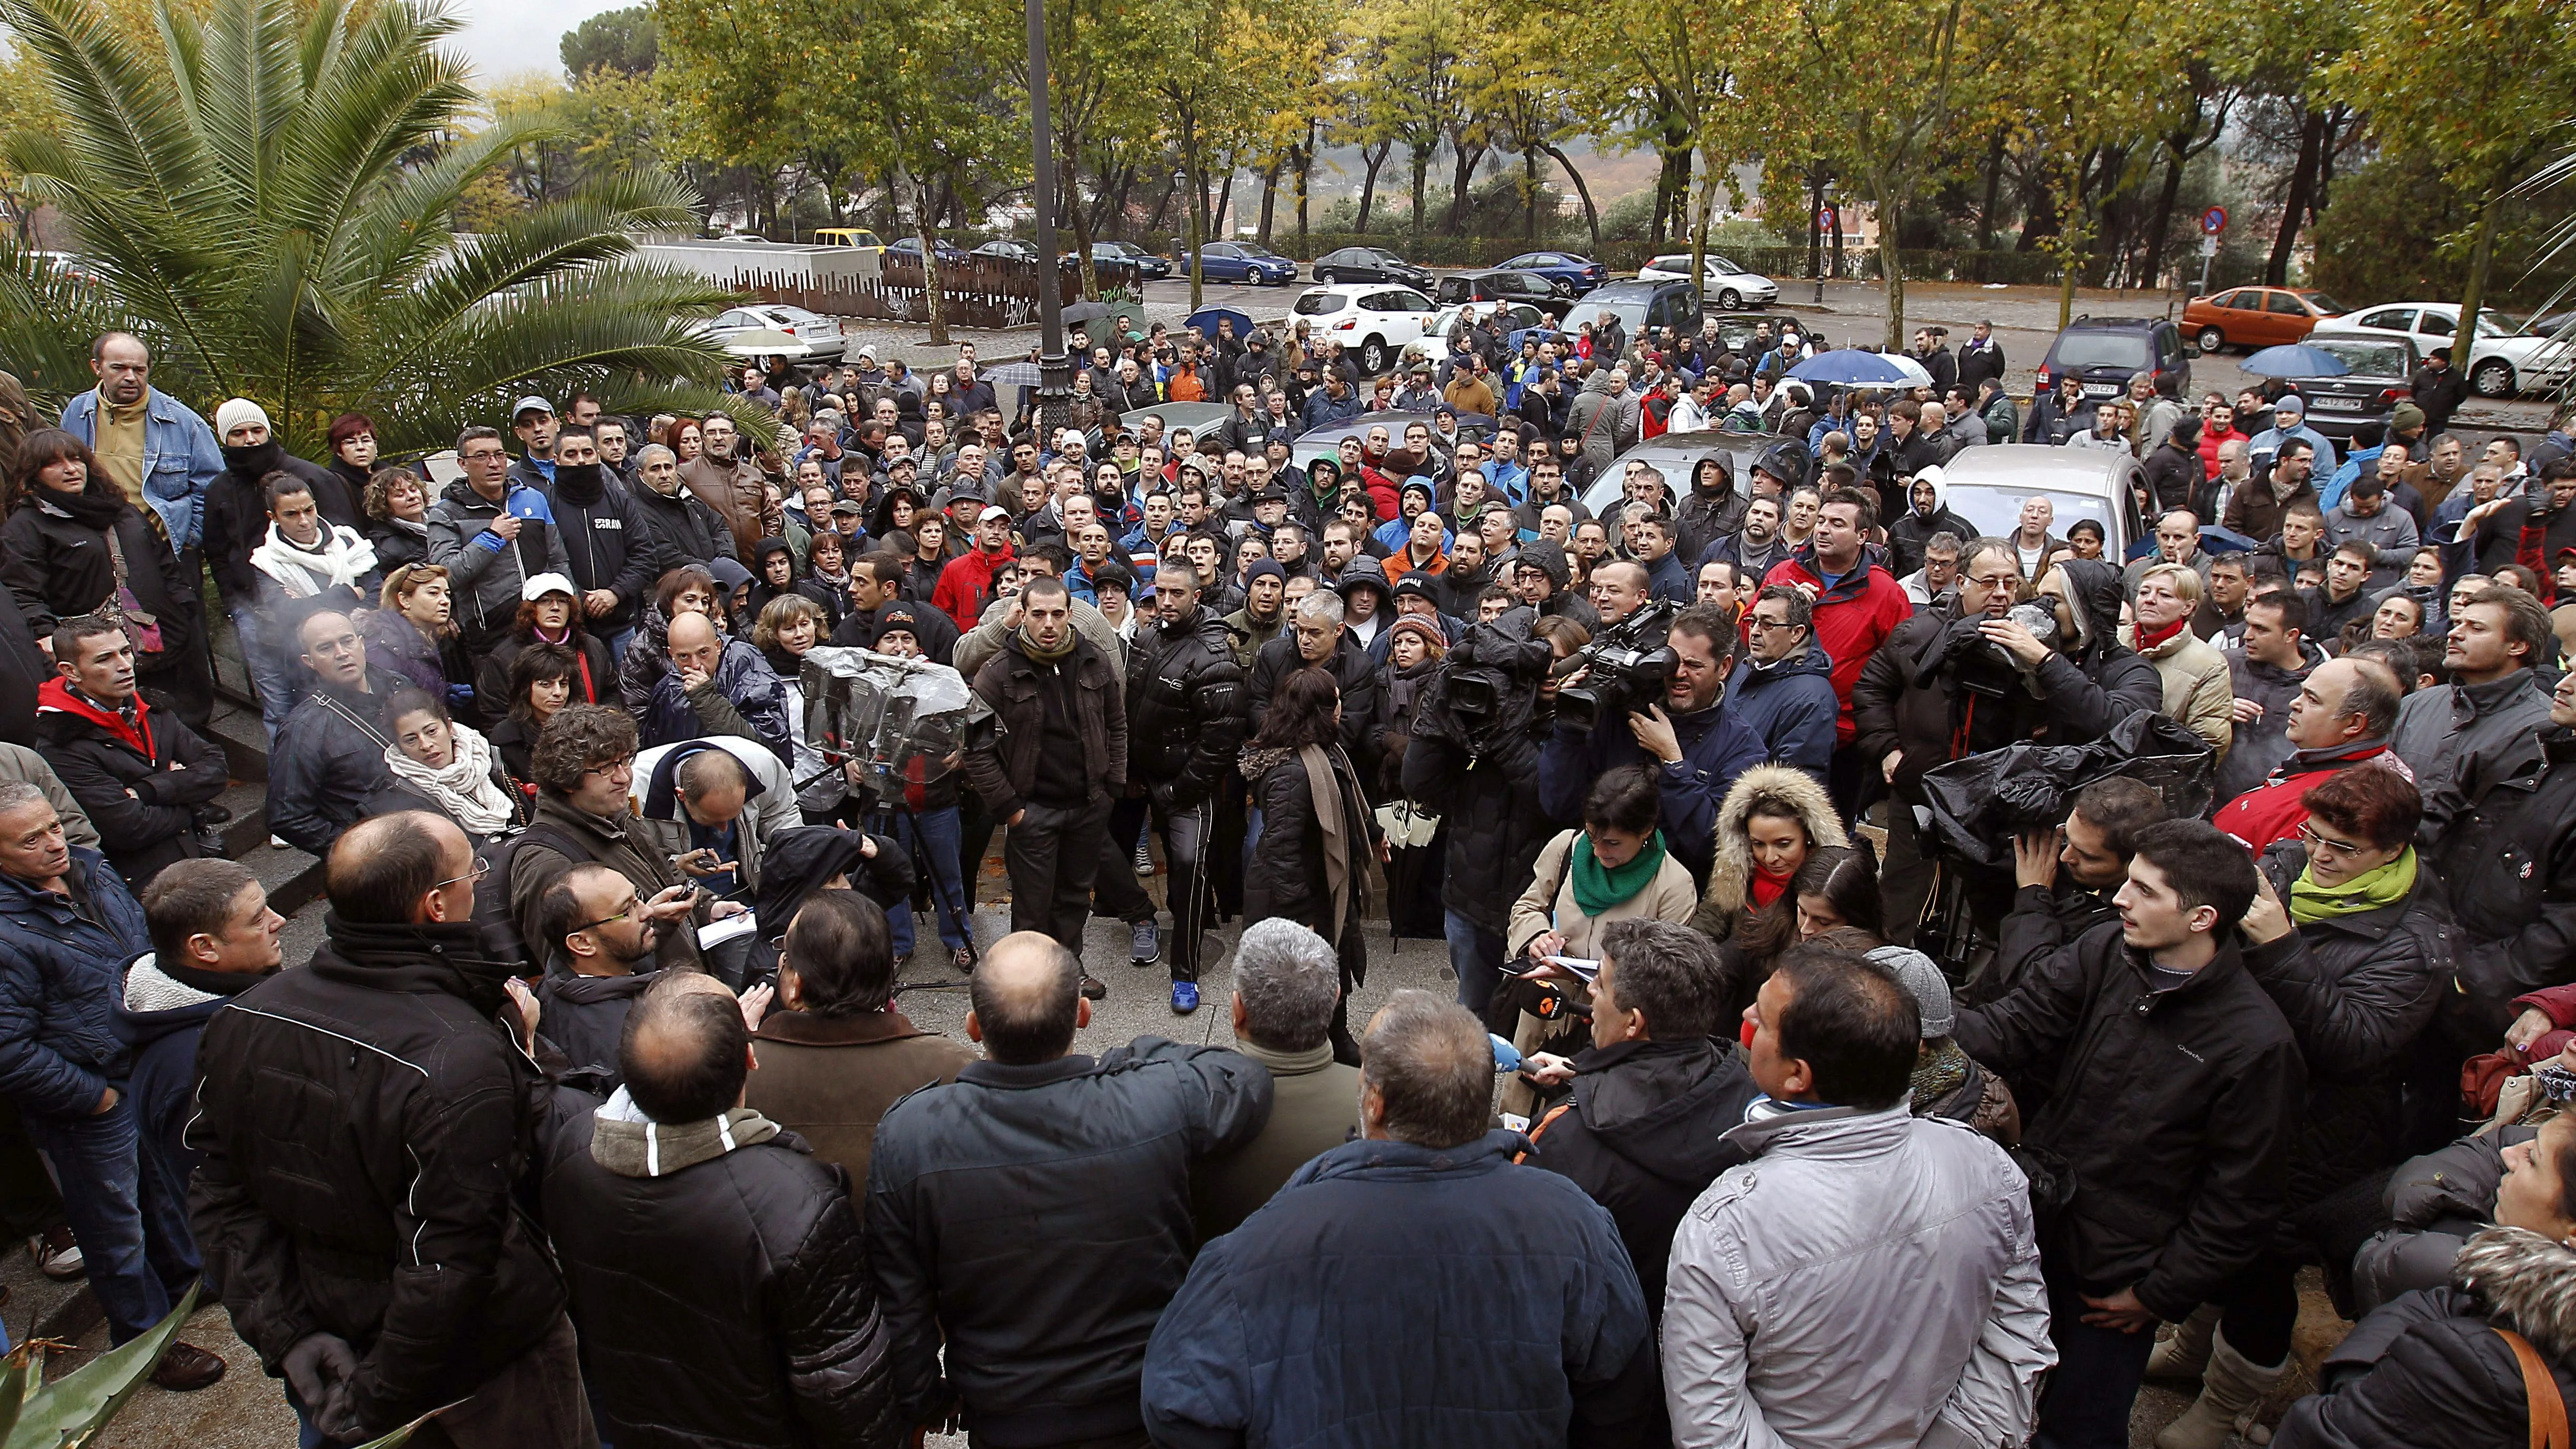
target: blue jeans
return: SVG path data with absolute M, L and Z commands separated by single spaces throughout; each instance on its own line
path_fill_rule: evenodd
M 115 1108 L 94 1117 L 68 1119 L 29 1113 L 24 1120 L 28 1135 L 50 1163 L 62 1193 L 69 1222 L 81 1248 L 89 1282 L 106 1313 L 113 1343 L 123 1344 L 159 1323 L 200 1273 L 200 1262 L 187 1219 L 185 1202 L 168 1172 L 147 1159 L 130 1105 L 121 1096 Z
M 611 653 L 613 662 L 621 665 L 625 653 L 635 635 L 635 630 L 631 626 L 608 638 L 605 642 Z
M 268 743 L 273 747 L 277 732 L 293 705 L 294 697 L 284 661 L 277 653 L 278 641 L 263 634 L 264 622 L 255 609 L 239 605 L 229 611 L 247 672 L 260 703 Z
M 1457 980 L 1458 1003 L 1482 1018 L 1502 977 L 1506 945 L 1505 937 L 1485 930 L 1454 909 L 1444 911 L 1444 934 L 1448 944 L 1451 965 Z
M 910 853 L 917 872 L 928 880 L 933 898 L 932 912 L 941 941 L 952 951 L 969 943 L 967 932 L 970 910 L 966 900 L 960 863 L 961 829 L 959 810 L 953 806 L 910 815 L 893 814 L 889 833 Z M 899 961 L 908 953 L 898 941 L 896 954 Z M 909 906 L 905 908 L 907 938 L 909 933 Z
M 2053 1273 L 2049 1278 L 2050 1334 L 2060 1354 L 2059 1367 L 2050 1375 L 2038 1407 L 2038 1426 L 2035 1444 L 2041 1449 L 2127 1449 L 2132 1411 L 2156 1337 L 2151 1328 L 2131 1334 L 2082 1322 L 2082 1315 L 2090 1310 L 2069 1280 Z

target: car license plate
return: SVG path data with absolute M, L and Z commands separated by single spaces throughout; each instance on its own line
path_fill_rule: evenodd
M 2083 392 L 2087 397 L 2106 398 L 2118 396 L 2123 389 L 2117 384 L 2100 383 L 2089 383 L 2084 385 Z
M 2312 400 L 2312 405 L 2317 411 L 2350 413 L 2361 411 L 2362 405 L 2359 400 L 2333 397 L 2317 397 Z

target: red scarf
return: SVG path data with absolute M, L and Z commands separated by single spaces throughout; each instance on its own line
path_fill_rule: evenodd
M 2136 631 L 2137 651 L 2142 654 L 2150 653 L 2181 633 L 2188 623 L 2189 616 L 2185 615 L 2164 626 L 2148 626 L 2140 621 L 2135 627 Z
M 1755 910 L 1767 909 L 1784 895 L 1794 878 L 1795 873 L 1775 874 L 1757 866 L 1750 884 L 1750 895 Z

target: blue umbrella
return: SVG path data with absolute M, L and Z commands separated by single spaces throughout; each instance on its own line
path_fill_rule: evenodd
M 1205 337 L 1214 338 L 1219 334 L 1219 319 L 1232 319 L 1233 325 L 1236 338 L 1247 338 L 1252 330 L 1252 322 L 1247 313 L 1237 309 L 1221 307 L 1208 307 L 1187 316 L 1183 325 L 1199 327 Z
M 1820 353 L 1797 364 L 1790 369 L 1789 376 L 1805 382 L 1845 386 L 1911 386 L 1915 380 L 1912 373 L 1884 354 L 1846 347 Z
M 2262 349 L 2238 363 L 2239 370 L 2255 376 L 2296 378 L 2344 376 L 2351 371 L 2343 359 L 2329 352 L 2304 344 L 2287 344 Z

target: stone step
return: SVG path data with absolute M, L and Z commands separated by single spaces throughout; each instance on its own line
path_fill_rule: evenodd
M 210 724 L 210 741 L 225 753 L 229 775 L 233 780 L 263 782 L 268 778 L 268 742 L 261 716 L 255 706 L 244 708 L 219 695 Z
M 256 846 L 234 857 L 253 872 L 268 894 L 270 908 L 289 918 L 323 894 L 323 861 L 294 848 L 268 845 L 264 837 Z
M 227 858 L 241 860 L 253 849 L 266 846 L 269 836 L 266 811 L 267 786 L 263 783 L 243 780 L 237 774 L 224 793 L 218 797 L 217 804 L 231 811 L 232 819 L 220 828 Z

